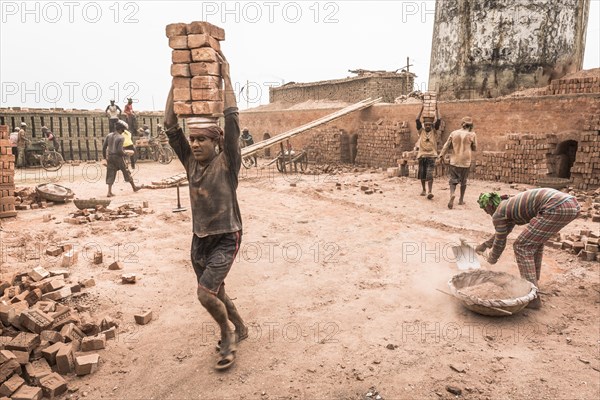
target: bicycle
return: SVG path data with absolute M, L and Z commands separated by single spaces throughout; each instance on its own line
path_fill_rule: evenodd
M 255 166 L 258 166 L 257 160 L 255 155 L 251 155 L 246 157 L 242 157 L 242 165 L 247 169 L 249 169 Z M 247 146 L 243 139 L 240 138 L 239 142 L 240 144 L 240 149 L 241 149 Z
M 56 171 L 60 169 L 64 163 L 62 155 L 53 149 L 49 151 L 47 142 L 44 140 L 38 140 L 40 141 L 31 142 L 26 151 L 26 160 L 28 165 L 33 165 L 32 160 L 37 161 L 41 167 L 48 171 Z

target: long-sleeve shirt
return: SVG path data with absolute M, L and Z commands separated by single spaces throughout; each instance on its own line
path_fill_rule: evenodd
M 107 159 L 108 155 L 115 156 L 124 156 L 125 154 L 123 150 L 123 139 L 122 135 L 116 132 L 111 132 L 104 140 L 102 150 L 103 158 Z
M 240 132 L 237 108 L 231 107 L 224 111 L 225 120 L 224 133 L 224 149 L 207 165 L 203 166 L 194 158 L 190 145 L 181 128 L 173 132 L 168 132 L 169 143 L 185 168 L 188 177 L 193 224 L 193 233 L 199 237 L 242 231 L 242 221 L 236 194 L 238 183 L 238 176 L 241 165 L 241 153 L 239 144 Z
M 554 189 L 546 188 L 528 190 L 500 203 L 492 217 L 495 230 L 495 235 L 484 243 L 487 248 L 492 248 L 491 252 L 488 258 L 491 262 L 496 262 L 505 249 L 507 237 L 516 225 L 523 225 L 528 223 L 541 212 L 556 207 L 572 197 L 569 195 Z
M 453 153 L 450 160 L 450 164 L 455 167 L 468 168 L 471 166 L 472 158 L 472 152 L 477 150 L 477 142 L 475 133 L 464 129 L 460 129 L 451 133 L 440 154 L 440 158 L 446 154 L 448 150 L 452 149 Z

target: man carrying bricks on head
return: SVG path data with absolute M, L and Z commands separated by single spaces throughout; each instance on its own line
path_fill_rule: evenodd
M 125 181 L 130 183 L 134 192 L 137 192 L 140 188 L 136 186 L 129 170 L 126 165 L 124 160 L 125 154 L 123 147 L 124 139 L 122 134 L 125 130 L 125 124 L 122 120 L 116 123 L 116 130 L 107 135 L 103 143 L 102 152 L 103 156 L 107 161 L 107 171 L 106 182 L 108 186 L 108 192 L 107 197 L 113 197 L 112 188 L 116 177 L 117 171 L 121 171 L 124 177 Z
M 477 144 L 476 135 L 473 131 L 473 120 L 469 117 L 462 118 L 462 128 L 451 133 L 438 158 L 443 162 L 445 154 L 451 149 L 454 151 L 450 158 L 449 176 L 450 192 L 450 199 L 447 207 L 452 210 L 454 203 L 456 186 L 460 183 L 460 193 L 459 206 L 464 204 L 464 197 L 467 185 L 467 180 L 472 160 L 472 152 L 477 150 Z
M 485 212 L 492 216 L 495 229 L 495 235 L 477 247 L 476 251 L 481 254 L 488 248 L 492 249 L 487 261 L 491 264 L 495 264 L 505 248 L 507 237 L 516 225 L 528 224 L 514 243 L 513 247 L 518 266 L 522 277 L 538 287 L 541 271 L 544 243 L 557 233 L 564 227 L 577 218 L 580 212 L 580 206 L 575 197 L 550 188 L 528 190 L 513 197 L 501 196 L 494 192 L 481 194 L 477 202 Z M 529 308 L 541 309 L 541 301 L 539 296 L 528 304 Z
M 437 150 L 439 138 L 439 130 L 441 122 L 437 108 L 436 113 L 435 122 L 433 117 L 427 117 L 423 118 L 423 124 L 421 124 L 421 116 L 425 105 L 423 105 L 416 119 L 416 127 L 419 134 L 420 135 L 414 149 L 418 151 L 417 158 L 419 162 L 418 173 L 418 179 L 421 179 L 422 189 L 421 196 L 427 195 L 427 199 L 431 200 L 434 196 L 432 192 L 433 181 L 433 177 L 435 170 L 435 164 L 438 154 Z M 426 192 L 426 182 L 428 185 L 428 192 Z
M 229 73 L 229 65 L 220 51 L 221 73 L 225 85 L 224 102 L 224 113 L 225 119 L 224 132 L 219 126 L 211 124 L 201 127 L 190 127 L 189 143 L 178 123 L 177 117 L 174 112 L 172 88 L 167 100 L 164 123 L 170 144 L 186 169 L 189 184 L 193 223 L 193 237 L 191 249 L 192 264 L 197 277 L 198 285 L 197 294 L 200 302 L 220 327 L 221 337 L 219 346 L 220 358 L 215 367 L 218 370 L 228 369 L 234 363 L 237 343 L 248 336 L 248 331 L 234 304 L 225 292 L 224 281 L 230 270 L 241 243 L 242 223 L 236 192 L 238 184 L 238 176 L 241 165 L 241 153 L 239 144 L 240 132 L 237 105 Z M 236 331 L 231 332 L 228 320 L 233 323 Z

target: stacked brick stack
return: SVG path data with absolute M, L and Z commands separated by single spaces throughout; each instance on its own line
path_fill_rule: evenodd
M 16 215 L 15 206 L 15 201 L 14 192 L 15 188 L 14 179 L 15 158 L 12 154 L 12 148 L 9 139 L 9 130 L 7 125 L 0 125 L 0 218 L 11 217 Z
M 582 135 L 578 145 L 575 162 L 571 170 L 571 175 L 573 179 L 573 185 L 578 189 L 588 189 L 600 187 L 600 136 L 595 132 L 589 132 Z
M 584 131 L 600 131 L 600 112 L 596 113 L 593 113 L 586 115 L 584 122 Z
M 403 122 L 399 121 L 389 122 L 379 121 L 374 123 L 368 122 L 363 123 L 358 132 L 358 146 L 356 162 L 360 164 L 375 167 L 388 167 L 396 164 L 396 161 L 402 152 L 414 148 L 410 138 L 410 130 L 406 121 Z
M 179 23 L 171 24 L 166 27 L 166 34 L 169 39 L 169 45 L 172 49 L 172 59 L 171 74 L 173 78 L 174 112 L 181 117 L 220 117 L 223 112 L 223 95 L 220 65 L 217 53 L 220 49 L 220 41 L 225 40 L 225 33 L 223 29 L 206 22 L 193 22 L 189 24 Z
M 422 118 L 435 118 L 437 106 L 437 92 L 425 92 L 423 95 L 423 111 Z
M 482 153 L 482 156 L 477 158 L 475 165 L 474 177 L 478 179 L 499 181 L 504 182 L 515 182 L 531 184 L 535 184 L 538 178 L 548 174 L 547 156 L 556 148 L 557 138 L 555 134 L 509 134 L 507 138 L 508 142 L 505 146 L 505 152 L 496 152 L 486 151 Z
M 600 77 L 596 76 L 591 77 L 586 77 L 552 80 L 547 93 L 556 95 L 561 94 L 570 94 L 593 93 L 600 93 Z
M 335 126 L 329 126 L 325 126 L 317 129 L 313 135 L 310 143 L 307 147 L 311 160 L 318 164 L 325 163 L 336 163 L 341 162 L 341 141 L 340 139 L 341 133 L 340 129 Z

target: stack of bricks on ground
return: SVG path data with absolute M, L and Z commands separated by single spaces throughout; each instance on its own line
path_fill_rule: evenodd
M 223 95 L 220 65 L 217 53 L 220 49 L 220 41 L 226 40 L 224 30 L 206 22 L 193 22 L 189 24 L 179 23 L 166 26 L 166 34 L 169 39 L 169 45 L 172 49 L 172 59 L 171 74 L 173 78 L 173 90 L 174 112 L 181 117 L 188 116 L 220 116 L 223 112 Z
M 578 235 L 568 235 L 560 233 L 552 240 L 546 243 L 547 246 L 557 249 L 563 249 L 575 254 L 585 261 L 600 261 L 599 251 L 600 235 L 596 230 L 596 232 L 589 230 L 581 230 Z
M 9 139 L 9 135 L 8 126 L 4 125 L 0 125 L 0 218 L 16 216 L 14 192 L 15 188 L 14 178 L 15 158 L 12 152 L 12 148 Z
M 46 255 L 60 258 L 62 269 L 48 270 L 40 266 L 24 273 L 8 273 L 0 275 L 0 333 L 0 396 L 9 396 L 15 399 L 29 399 L 54 398 L 67 391 L 67 383 L 62 376 L 74 373 L 79 376 L 90 374 L 99 366 L 99 356 L 97 351 L 105 348 L 107 339 L 116 338 L 118 323 L 108 316 L 98 323 L 93 321 L 86 312 L 87 306 L 70 307 L 64 304 L 70 299 L 87 295 L 81 290 L 95 285 L 94 279 L 84 279 L 77 283 L 70 283 L 68 267 L 77 262 L 77 254 L 71 244 L 46 248 Z M 137 324 L 147 324 L 153 318 L 150 310 L 134 316 Z M 122 283 L 135 283 L 135 275 L 123 274 Z M 119 261 L 108 266 L 111 270 L 123 269 Z M 102 263 L 102 257 L 100 253 L 94 255 L 94 264 Z
M 492 181 L 498 181 L 508 183 L 515 183 L 536 184 L 539 179 L 549 176 L 556 176 L 559 139 L 556 134 L 523 134 L 515 133 L 507 135 L 507 142 L 504 146 L 505 151 L 489 151 L 477 152 L 473 155 L 475 160 L 471 168 L 471 178 Z M 572 186 L 581 190 L 592 190 L 600 187 L 600 135 L 594 130 L 573 134 L 570 138 L 578 143 L 574 163 L 570 171 Z M 407 150 L 397 161 L 399 168 L 407 170 L 407 176 L 416 177 L 418 167 L 417 152 Z M 435 176 L 441 178 L 445 177 L 443 168 L 438 168 Z M 449 162 L 449 155 L 445 160 Z M 600 127 L 595 125 L 592 129 Z

